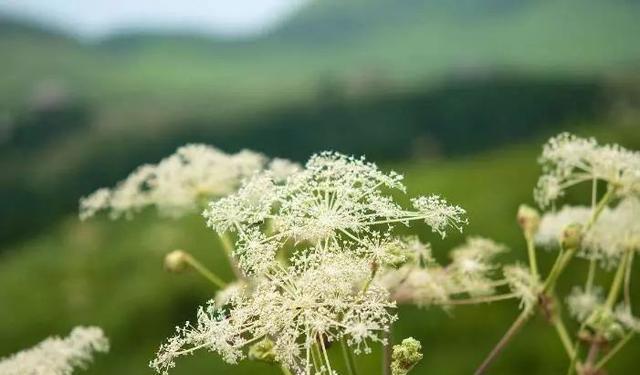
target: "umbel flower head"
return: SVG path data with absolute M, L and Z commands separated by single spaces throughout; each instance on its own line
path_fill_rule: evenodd
M 567 188 L 585 181 L 604 181 L 612 187 L 620 197 L 640 195 L 640 153 L 628 150 L 617 145 L 599 145 L 593 138 L 585 139 L 566 133 L 562 133 L 548 141 L 539 160 L 543 167 L 544 172 L 538 182 L 534 195 L 541 207 L 545 207 L 562 196 Z
M 412 250 L 407 262 L 397 269 L 389 268 L 381 276 L 381 283 L 391 292 L 394 299 L 399 302 L 411 302 L 420 306 L 437 305 L 447 305 L 452 295 L 467 294 L 473 296 L 487 295 L 493 293 L 495 283 L 491 278 L 498 267 L 493 263 L 496 255 L 506 251 L 506 247 L 489 239 L 478 237 L 469 237 L 465 243 L 453 249 L 450 254 L 452 261 L 445 267 L 440 265 L 432 258 L 430 247 L 422 243 L 416 238 L 405 239 L 406 247 Z
M 213 302 L 199 310 L 197 322 L 177 329 L 177 334 L 161 347 L 156 359 L 149 365 L 160 373 L 166 374 L 175 364 L 175 358 L 202 349 L 217 352 L 226 362 L 235 363 L 246 356 L 249 349 L 254 357 L 257 349 L 251 344 L 268 342 L 268 357 L 299 374 L 322 373 L 335 374 L 326 354 L 328 342 L 344 339 L 356 352 L 368 352 L 370 342 L 385 342 L 381 335 L 397 317 L 389 311 L 396 306 L 389 301 L 387 291 L 375 282 L 367 283 L 370 273 L 369 264 L 363 259 L 354 257 L 348 253 L 332 249 L 311 250 L 301 253 L 288 268 L 276 265 L 266 272 L 251 295 L 240 295 L 230 301 L 227 308 L 216 308 Z
M 586 233 L 581 233 L 581 238 L 578 255 L 588 259 L 594 259 L 599 260 L 603 267 L 608 268 L 615 265 L 626 251 L 637 251 L 640 247 L 640 199 L 633 197 L 627 197 L 619 202 L 615 207 L 603 209 L 600 215 Z M 547 213 L 542 218 L 540 228 L 535 238 L 536 242 L 547 247 L 555 248 L 559 246 L 562 235 L 571 224 L 577 224 L 585 228 L 593 213 L 593 209 L 581 206 L 565 206 L 560 211 Z
M 211 202 L 203 214 L 209 226 L 221 234 L 235 233 L 236 244 L 233 256 L 248 277 L 245 284 L 236 284 L 223 291 L 197 314 L 197 321 L 178 328 L 175 336 L 162 345 L 151 367 L 164 374 L 174 367 L 176 358 L 203 349 L 218 353 L 227 362 L 234 363 L 248 356 L 274 361 L 297 374 L 336 374 L 327 353 L 328 344 L 339 339 L 357 354 L 370 352 L 371 343 L 386 343 L 383 334 L 397 317 L 392 312 L 396 305 L 382 279 L 389 268 L 401 270 L 409 263 L 416 268 L 431 265 L 428 247 L 416 241 L 399 238 L 392 233 L 395 225 L 407 225 L 412 221 L 422 221 L 443 237 L 449 227 L 460 229 L 466 222 L 464 209 L 449 204 L 437 195 L 412 199 L 413 209 L 405 209 L 394 201 L 391 191 L 405 191 L 401 176 L 395 172 L 383 173 L 375 164 L 336 153 L 326 152 L 312 156 L 303 169 L 279 166 L 253 174 L 242 182 L 236 192 Z M 456 272 L 468 280 L 492 269 L 486 263 L 496 250 L 490 243 L 477 239 L 467 250 L 461 249 L 454 260 Z M 439 268 L 442 282 L 428 282 L 429 287 L 444 284 L 452 279 L 445 269 Z M 424 281 L 425 277 L 409 267 L 411 286 Z M 288 264 L 277 254 L 289 254 Z M 453 288 L 444 287 L 444 299 Z M 286 179 L 279 171 L 285 169 Z
M 244 179 L 263 169 L 273 170 L 274 179 L 284 180 L 288 174 L 297 171 L 300 166 L 283 159 L 274 159 L 267 167 L 267 158 L 261 154 L 246 149 L 234 154 L 227 154 L 211 146 L 200 144 L 190 144 L 179 148 L 175 153 L 155 164 L 149 164 L 139 167 L 113 189 L 103 188 L 80 200 L 80 219 L 90 218 L 100 211 L 108 211 L 112 218 L 128 216 L 148 206 L 155 206 L 162 215 L 176 217 L 199 210 L 209 200 L 224 196 L 235 191 Z
M 276 251 L 290 241 L 295 244 L 306 243 L 313 245 L 353 243 L 366 253 L 369 249 L 370 257 L 382 262 L 397 261 L 379 248 L 395 246 L 386 234 L 396 224 L 408 225 L 409 221 L 423 221 L 444 237 L 447 228 L 452 227 L 459 229 L 466 223 L 465 212 L 462 208 L 448 204 L 439 196 L 419 197 L 412 200 L 414 209 L 409 211 L 397 204 L 389 193 L 390 190 L 406 191 L 401 175 L 394 172 L 386 173 L 379 170 L 375 164 L 359 159 L 332 152 L 325 152 L 311 157 L 304 169 L 291 175 L 284 184 L 278 184 L 271 173 L 261 173 L 246 181 L 237 193 L 210 203 L 209 208 L 204 212 L 208 225 L 218 232 L 236 232 L 238 239 L 236 247 L 241 267 L 248 273 L 260 272 L 274 258 Z M 264 228 L 265 221 L 270 221 L 272 233 L 266 234 Z
M 582 323 L 600 307 L 603 305 L 604 301 L 602 288 L 596 287 L 591 288 L 591 290 L 585 290 L 582 288 L 577 286 L 572 289 L 571 294 L 565 299 L 570 313 L 576 320 Z
M 5 358 L 0 359 L 0 374 L 5 375 L 71 375 L 75 368 L 85 369 L 93 358 L 94 352 L 108 352 L 109 344 L 101 329 L 96 327 L 75 327 L 67 338 L 51 337 L 46 339 L 32 348 L 17 353 Z
M 542 282 L 526 268 L 517 264 L 503 267 L 503 273 L 512 291 L 521 301 L 520 307 L 526 310 L 531 309 L 537 303 L 539 295 L 542 289 Z

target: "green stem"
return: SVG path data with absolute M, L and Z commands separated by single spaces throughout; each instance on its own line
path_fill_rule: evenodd
M 630 339 L 634 336 L 635 332 L 631 331 L 622 339 L 595 365 L 594 370 L 598 370 L 605 366 L 608 361 L 615 356 Z
M 242 273 L 239 269 L 233 255 L 234 251 L 234 245 L 228 233 L 219 234 L 219 238 L 232 270 L 237 279 L 240 280 L 244 279 L 244 275 Z
M 391 375 L 391 366 L 393 350 L 393 345 L 392 326 L 390 326 L 388 331 L 384 333 L 386 341 L 386 345 L 383 348 L 383 359 L 382 363 L 383 367 L 383 375 Z
M 361 293 L 364 294 L 368 291 L 368 287 L 369 288 L 377 273 L 379 267 L 375 264 L 372 264 L 371 269 L 371 273 L 369 278 L 366 282 L 362 289 Z
M 613 196 L 615 189 L 609 186 L 605 194 L 598 203 L 595 208 L 590 218 L 589 222 L 585 225 L 584 232 L 586 232 L 591 229 L 597 219 L 601 213 L 607 205 Z
M 561 316 L 557 312 L 552 318 L 551 322 L 556 330 L 565 350 L 571 360 L 576 357 L 576 351 L 571 340 Z
M 626 269 L 626 262 L 628 258 L 630 251 L 626 251 L 623 255 L 621 259 L 609 292 L 607 299 L 605 303 L 605 308 L 610 311 L 614 306 L 620 292 L 623 282 Z
M 283 374 L 286 375 L 292 375 L 292 373 L 284 366 L 280 366 L 280 368 Z
M 627 262 L 627 267 L 624 279 L 624 300 L 625 304 L 630 310 L 631 306 L 631 298 L 630 285 L 633 262 L 635 251 L 630 251 Z
M 564 270 L 578 249 L 573 249 L 567 249 L 557 260 L 549 274 L 544 284 L 543 290 L 546 292 L 555 289 L 555 284 L 559 276 Z M 588 232 L 594 224 L 599 216 L 607 205 L 613 196 L 615 189 L 609 186 L 604 196 L 603 196 L 595 207 L 589 220 L 581 232 L 585 233 Z
M 534 243 L 533 239 L 531 235 L 525 235 L 525 239 L 526 241 L 529 260 L 530 269 L 532 274 L 537 280 L 539 276 L 537 261 Z
M 203 265 L 191 255 L 187 255 L 185 259 L 187 263 L 204 277 L 220 288 L 224 288 L 226 286 L 226 282 L 225 282 L 218 276 Z
M 498 343 L 492 350 L 483 362 L 474 373 L 474 375 L 480 375 L 485 373 L 488 368 L 491 364 L 497 357 L 511 340 L 519 331 L 532 316 L 532 309 L 524 309 L 508 330 Z
M 591 258 L 590 260 L 588 274 L 585 286 L 585 290 L 587 294 L 588 293 L 591 292 L 594 283 L 596 270 L 597 262 L 595 258 Z
M 487 303 L 499 301 L 516 298 L 519 296 L 514 293 L 507 293 L 509 294 L 488 296 L 472 298 L 464 299 L 457 299 L 459 300 L 453 299 L 440 304 L 444 306 L 451 305 L 465 305 L 474 304 Z
M 581 338 L 577 337 L 573 345 L 575 349 L 574 355 L 571 359 L 571 360 L 567 375 L 571 375 L 571 373 L 575 370 L 581 371 L 582 367 L 580 363 L 578 362 L 580 349 L 581 349 L 580 344 L 580 339 Z M 579 332 L 581 332 L 585 329 L 586 325 L 586 322 L 583 322 L 577 332 L 579 337 Z
M 543 291 L 546 292 L 553 290 L 555 288 L 555 284 L 560 275 L 564 270 L 570 261 L 577 250 L 578 249 L 569 249 L 564 252 L 560 254 L 553 266 L 543 285 Z
M 320 362 L 321 364 L 321 355 L 317 343 L 312 344 L 311 354 L 313 363 L 315 371 L 319 372 L 321 367 Z
M 341 339 L 341 344 L 342 352 L 348 372 L 351 375 L 357 375 L 357 372 L 355 362 L 352 351 L 351 350 L 348 346 L 344 337 L 342 338 Z
M 576 346 L 576 350 L 574 355 L 571 359 L 567 372 L 567 375 L 572 375 L 575 370 L 577 369 L 579 352 L 580 350 L 579 346 Z

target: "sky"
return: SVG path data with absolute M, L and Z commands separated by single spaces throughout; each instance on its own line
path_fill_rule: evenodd
M 134 30 L 185 31 L 231 37 L 244 37 L 259 34 L 275 26 L 310 0 L 126 0 L 0 0 L 0 13 L 36 21 L 59 28 L 83 38 L 90 39 L 104 37 L 117 32 Z

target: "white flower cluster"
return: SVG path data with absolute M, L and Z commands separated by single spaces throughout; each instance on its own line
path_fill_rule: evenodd
M 274 168 L 257 173 L 244 180 L 236 192 L 210 203 L 204 214 L 208 225 L 220 233 L 234 233 L 237 238 L 234 255 L 245 274 L 246 288 L 234 283 L 219 294 L 214 302 L 199 310 L 197 322 L 177 329 L 177 334 L 161 347 L 151 367 L 164 374 L 175 365 L 175 358 L 203 348 L 218 353 L 230 364 L 246 357 L 252 345 L 261 345 L 255 352 L 269 348 L 269 357 L 297 374 L 336 374 L 329 360 L 327 344 L 340 339 L 356 353 L 369 353 L 371 343 L 386 343 L 382 334 L 397 317 L 391 312 L 395 305 L 382 279 L 389 269 L 411 263 L 417 267 L 432 262 L 427 245 L 399 238 L 393 232 L 395 225 L 406 225 L 412 221 L 424 221 L 443 237 L 448 226 L 459 229 L 466 221 L 463 210 L 436 196 L 415 198 L 413 210 L 405 209 L 395 202 L 391 190 L 405 191 L 400 174 L 381 172 L 374 163 L 336 153 L 327 152 L 312 156 L 303 169 L 285 168 L 287 177 L 283 179 Z M 478 239 L 473 246 L 483 250 L 459 250 L 454 261 L 460 275 L 470 278 L 477 273 L 488 272 L 490 267 L 482 265 L 494 250 L 490 244 Z M 290 254 L 288 265 L 279 255 Z
M 599 260 L 606 269 L 615 265 L 626 251 L 640 251 L 640 199 L 633 197 L 627 197 L 622 200 L 613 208 L 604 208 L 591 227 L 583 234 L 579 255 L 586 258 Z M 535 236 L 536 243 L 551 248 L 557 248 L 560 244 L 560 238 L 563 231 L 569 224 L 581 224 L 584 228 L 593 215 L 593 209 L 582 206 L 566 206 L 556 212 L 550 212 L 543 215 L 539 228 Z
M 147 206 L 155 206 L 161 214 L 172 217 L 177 217 L 201 209 L 209 200 L 221 197 L 233 192 L 238 188 L 242 180 L 265 168 L 272 171 L 273 179 L 284 180 L 290 174 L 300 169 L 298 165 L 283 159 L 274 159 L 267 165 L 266 157 L 256 152 L 245 150 L 235 154 L 227 154 L 211 146 L 200 144 L 190 144 L 180 148 L 173 154 L 154 165 L 150 164 L 141 166 L 113 189 L 103 188 L 80 200 L 80 218 L 84 220 L 103 210 L 109 211 L 111 218 L 129 216 Z
M 413 254 L 406 263 L 397 269 L 388 268 L 381 277 L 381 281 L 392 294 L 394 299 L 399 302 L 411 302 L 420 306 L 437 305 L 449 305 L 452 296 L 459 295 L 481 296 L 494 294 L 496 283 L 493 279 L 494 272 L 498 267 L 492 263 L 496 255 L 506 251 L 506 247 L 491 240 L 479 237 L 469 237 L 465 243 L 452 250 L 450 254 L 452 261 L 445 267 L 441 266 L 432 258 L 430 247 L 422 243 L 416 238 L 406 239 L 406 248 L 411 250 L 408 254 Z
M 636 333 L 640 333 L 640 318 L 633 315 L 630 307 L 621 304 L 615 309 L 614 314 L 615 318 L 617 321 L 623 328 Z
M 503 273 L 512 291 L 521 301 L 520 307 L 526 310 L 530 309 L 538 303 L 538 297 L 542 289 L 542 284 L 539 279 L 539 278 L 532 274 L 529 269 L 520 265 L 512 265 L 503 267 Z
M 577 321 L 582 322 L 592 315 L 603 303 L 604 301 L 602 288 L 596 287 L 591 288 L 591 290 L 587 291 L 580 287 L 576 286 L 572 290 L 571 294 L 565 299 L 570 313 Z
M 595 287 L 590 291 L 585 291 L 578 287 L 574 287 L 571 293 L 566 300 L 571 315 L 580 323 L 587 327 L 602 334 L 608 339 L 619 338 L 630 332 L 636 333 L 640 333 L 640 318 L 634 316 L 629 305 L 625 303 L 621 303 L 615 308 L 608 307 L 603 298 L 601 288 Z
M 20 352 L 6 358 L 0 359 L 0 374 L 7 375 L 71 375 L 75 368 L 85 368 L 92 361 L 94 352 L 108 352 L 109 344 L 101 329 L 96 327 L 76 327 L 67 338 L 52 337 L 48 338 L 32 348 Z
M 608 182 L 615 190 L 620 197 L 636 195 L 640 195 L 640 153 L 628 150 L 616 145 L 599 145 L 593 138 L 587 139 L 580 138 L 568 133 L 562 133 L 548 141 L 539 160 L 543 167 L 544 173 L 539 180 L 534 195 L 538 203 L 544 208 L 563 195 L 566 189 L 581 182 L 598 180 Z
M 592 186 L 591 207 L 581 206 L 564 206 L 558 211 L 547 212 L 541 217 L 538 227 L 532 231 L 535 243 L 550 248 L 563 248 L 568 251 L 558 256 L 568 260 L 574 254 L 592 261 L 584 287 L 575 287 L 565 300 L 570 314 L 595 337 L 603 337 L 608 340 L 620 339 L 630 332 L 639 332 L 640 320 L 632 314 L 630 281 L 633 269 L 632 260 L 635 252 L 640 251 L 640 153 L 627 150 L 617 145 L 600 145 L 593 139 L 584 139 L 565 133 L 551 139 L 545 146 L 540 160 L 545 170 L 533 195 L 542 207 L 548 206 L 562 196 L 567 188 L 584 183 Z M 526 291 L 539 289 L 526 285 L 536 285 L 524 268 L 516 272 L 510 269 L 507 279 L 512 279 L 512 288 L 524 296 L 525 306 L 534 303 L 534 294 Z M 594 266 L 596 261 L 606 270 L 618 267 L 605 299 L 603 289 L 593 285 L 597 270 Z M 598 185 L 606 185 L 606 192 L 598 199 Z M 618 303 L 619 296 L 623 292 L 624 300 Z
M 388 311 L 396 306 L 388 300 L 388 292 L 374 281 L 367 285 L 371 265 L 364 259 L 355 257 L 336 248 L 323 249 L 310 249 L 293 259 L 294 265 L 287 268 L 281 266 L 270 269 L 255 287 L 255 291 L 250 295 L 240 295 L 230 300 L 228 309 L 216 308 L 213 303 L 199 310 L 197 322 L 177 329 L 177 334 L 161 347 L 157 357 L 150 365 L 159 372 L 165 374 L 174 367 L 176 358 L 199 349 L 206 349 L 220 354 L 226 362 L 235 363 L 246 356 L 247 347 L 266 338 L 272 340 L 275 360 L 299 374 L 323 373 L 334 374 L 327 353 L 327 344 L 343 338 L 357 352 L 369 352 L 369 342 L 385 342 L 381 335 L 397 317 Z
M 393 189 L 405 192 L 401 174 L 381 172 L 374 163 L 336 153 L 325 152 L 311 157 L 304 169 L 291 175 L 284 184 L 278 184 L 271 173 L 261 173 L 246 182 L 236 193 L 211 203 L 204 214 L 208 224 L 218 232 L 236 232 L 238 237 L 236 248 L 240 266 L 249 274 L 263 271 L 275 258 L 275 253 L 287 243 L 336 244 L 347 248 L 357 246 L 363 251 L 368 252 L 371 258 L 384 263 L 390 260 L 386 255 L 379 252 L 381 247 L 386 249 L 395 246 L 386 234 L 396 224 L 407 224 L 411 221 L 421 220 L 431 226 L 434 231 L 444 236 L 447 227 L 452 226 L 458 229 L 466 222 L 463 208 L 450 205 L 437 196 L 420 197 L 413 200 L 415 210 L 407 210 L 398 205 L 387 191 Z M 266 221 L 270 222 L 271 233 L 265 233 L 264 226 Z

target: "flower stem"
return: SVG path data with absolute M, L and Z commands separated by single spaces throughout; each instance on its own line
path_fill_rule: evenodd
M 390 326 L 388 332 L 387 330 L 384 334 L 387 344 L 383 348 L 383 363 L 382 361 L 383 369 L 383 375 L 391 375 L 391 366 L 393 349 L 393 345 L 392 326 Z
M 629 255 L 628 255 L 626 271 L 624 279 L 624 298 L 625 306 L 631 309 L 631 295 L 630 288 L 631 274 L 633 265 L 633 261 L 635 252 L 631 250 Z
M 313 363 L 315 371 L 319 372 L 321 367 L 320 362 L 321 364 L 321 357 L 317 342 L 312 345 L 311 354 Z
M 596 268 L 597 263 L 596 259 L 592 257 L 589 262 L 589 266 L 587 280 L 586 279 L 585 289 L 586 293 L 590 293 L 593 287 L 594 282 L 595 278 Z
M 342 352 L 348 372 L 349 375 L 357 375 L 357 371 L 356 369 L 355 362 L 352 351 L 351 350 L 348 346 L 346 341 L 344 337 L 341 340 L 340 345 L 341 343 Z
M 547 292 L 551 291 L 555 288 L 555 284 L 558 278 L 575 254 L 577 250 L 575 247 L 571 249 L 568 249 L 558 257 L 545 281 L 543 285 L 543 291 Z M 612 188 L 608 188 L 607 193 L 603 196 L 595 207 L 591 216 L 588 222 L 583 229 L 583 233 L 589 231 L 601 213 L 607 205 L 612 197 L 615 190 Z
M 602 357 L 600 361 L 595 365 L 594 370 L 598 370 L 605 366 L 608 361 L 615 356 L 634 335 L 636 333 L 633 331 L 631 331 L 620 340 L 606 355 Z
M 292 375 L 292 373 L 284 366 L 280 366 L 281 370 L 284 375 Z
M 485 373 L 488 368 L 497 357 L 511 340 L 520 330 L 533 315 L 532 313 L 532 309 L 529 308 L 522 311 L 521 313 L 498 343 L 492 350 L 483 362 L 477 369 L 474 373 L 474 375 L 480 375 Z
M 529 262 L 530 269 L 533 276 L 537 279 L 539 276 L 537 261 L 534 242 L 532 236 L 530 235 L 525 235 L 525 238 L 527 247 Z
M 621 259 L 609 292 L 605 305 L 608 310 L 612 309 L 617 299 L 621 289 L 626 271 L 626 263 L 630 253 L 630 251 L 626 251 L 623 255 Z
M 594 224 L 601 213 L 607 205 L 613 196 L 615 189 L 609 186 L 606 193 L 600 200 L 594 209 L 589 221 L 585 226 L 584 231 L 585 232 L 589 231 Z
M 514 293 L 508 293 L 508 294 L 488 296 L 456 300 L 454 299 L 442 303 L 440 304 L 444 306 L 449 305 L 463 305 L 474 304 L 487 303 L 504 300 L 516 298 L 519 296 Z
M 215 285 L 220 288 L 224 288 L 226 286 L 226 282 L 225 282 L 218 276 L 203 265 L 191 255 L 188 255 L 185 259 L 186 262 L 199 273 L 204 277 Z
M 543 292 L 547 292 L 551 291 L 555 288 L 555 284 L 560 275 L 564 270 L 572 258 L 576 251 L 576 249 L 569 249 L 564 252 L 560 254 L 553 266 L 543 285 Z
M 556 330 L 566 352 L 570 359 L 576 358 L 576 351 L 571 340 L 561 316 L 557 312 L 552 315 L 551 322 Z
M 371 266 L 371 273 L 369 278 L 368 278 L 361 291 L 362 294 L 365 294 L 368 290 L 377 273 L 379 266 L 375 263 L 374 262 Z
M 240 280 L 244 279 L 244 275 L 242 273 L 239 269 L 233 255 L 234 250 L 234 246 L 232 241 L 228 233 L 219 233 L 219 238 L 232 270 L 237 279 Z

